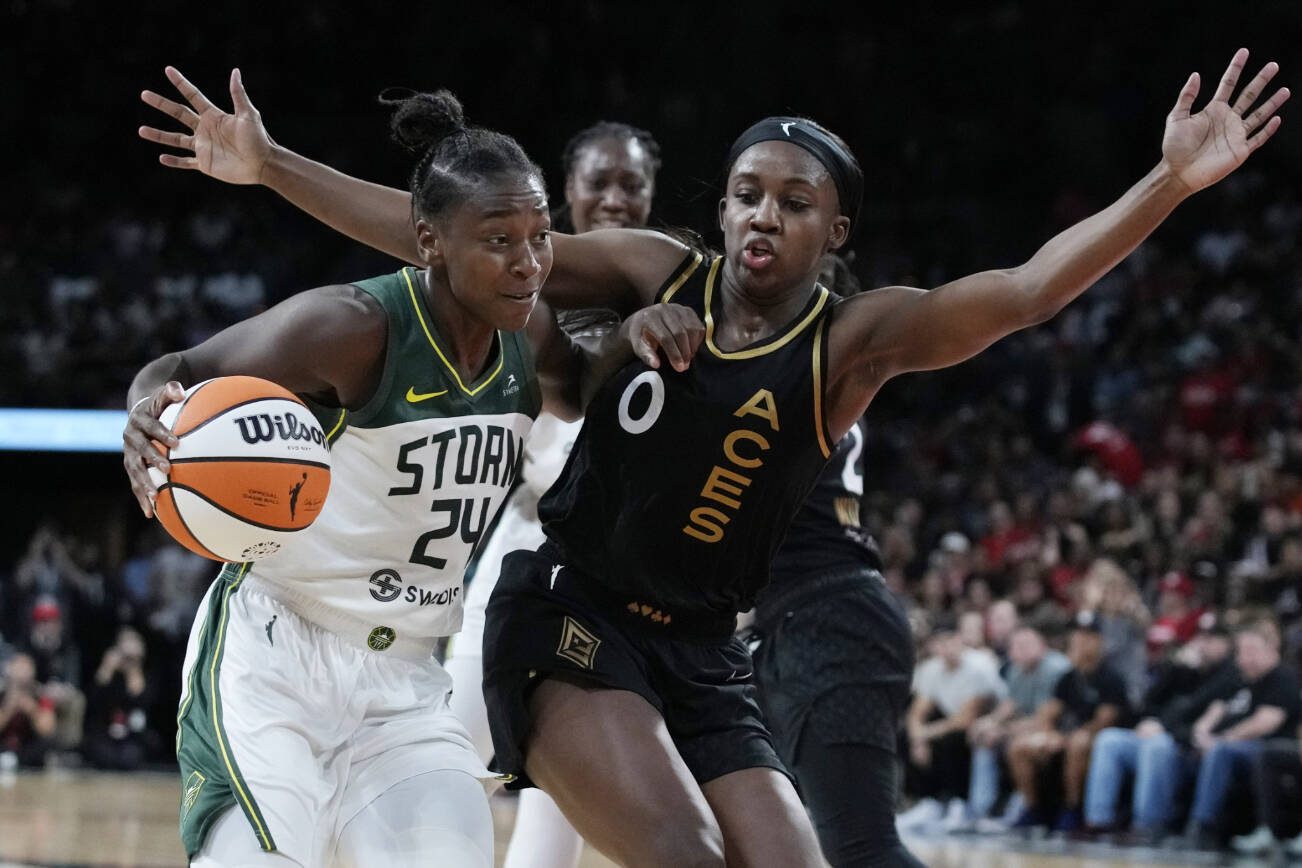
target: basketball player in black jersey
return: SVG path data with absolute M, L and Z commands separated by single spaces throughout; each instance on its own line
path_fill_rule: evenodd
M 1207 106 L 1191 114 L 1200 79 L 1192 74 L 1168 116 L 1159 164 L 1111 206 L 1057 235 L 1021 266 L 970 275 L 929 291 L 901 286 L 875 290 L 835 304 L 816 282 L 821 255 L 844 246 L 861 202 L 862 174 L 844 142 L 809 119 L 769 118 L 748 129 L 732 147 L 720 213 L 726 254 L 708 261 L 660 233 L 622 229 L 554 239 L 555 264 L 544 293 L 556 306 L 633 308 L 669 300 L 694 308 L 706 322 L 705 339 L 687 371 L 633 362 L 601 387 L 562 478 L 543 503 L 550 545 L 511 557 L 489 609 L 485 644 L 486 690 L 500 767 L 546 789 L 587 840 L 625 865 L 715 865 L 806 865 L 820 864 L 815 837 L 757 711 L 746 648 L 731 637 L 732 623 L 768 582 L 771 555 L 837 442 L 858 421 L 883 383 L 899 374 L 956 365 L 1013 331 L 1046 321 L 1098 279 L 1148 236 L 1183 199 L 1228 175 L 1277 131 L 1286 88 L 1252 109 L 1279 68 L 1271 62 L 1234 98 L 1248 51 L 1238 51 Z M 411 259 L 407 194 L 352 179 L 276 146 L 258 171 L 262 183 L 354 238 Z
M 876 543 L 860 524 L 860 501 L 864 492 L 865 426 L 862 419 L 841 439 L 790 527 L 771 564 L 771 584 L 759 595 L 747 636 L 754 656 L 754 676 L 759 702 L 781 758 L 793 775 L 814 823 L 825 859 L 835 866 L 921 866 L 900 841 L 895 824 L 897 785 L 896 737 L 908 702 L 914 664 L 913 639 L 905 611 L 883 581 L 881 556 Z M 860 287 L 839 256 L 827 255 L 821 281 L 843 298 L 857 294 Z

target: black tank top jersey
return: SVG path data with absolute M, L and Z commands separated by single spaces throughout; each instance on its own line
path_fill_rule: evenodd
M 722 351 L 713 339 L 720 308 L 722 258 L 708 259 L 694 253 L 683 262 L 658 297 L 696 309 L 706 326 L 706 337 L 688 370 L 679 374 L 666 364 L 653 371 L 638 359 L 628 364 L 601 388 L 586 411 L 586 419 L 560 478 L 542 500 L 538 511 L 548 538 L 561 547 L 565 561 L 612 590 L 667 609 L 730 615 L 748 608 L 769 579 L 771 559 L 789 525 L 831 453 L 823 412 L 826 335 L 834 295 L 817 285 L 805 307 L 792 321 L 769 337 L 735 351 Z
M 833 456 L 819 476 L 811 492 L 794 518 L 784 541 L 774 557 L 771 568 L 773 588 L 808 577 L 859 567 L 881 571 L 882 567 L 880 552 L 875 540 L 861 527 L 860 504 L 864 488 L 864 424 L 861 419 L 836 445 Z

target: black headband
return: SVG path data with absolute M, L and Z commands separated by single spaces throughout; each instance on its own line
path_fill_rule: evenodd
M 757 143 L 774 140 L 785 141 L 802 148 L 812 155 L 826 168 L 837 189 L 841 213 L 850 218 L 852 229 L 856 224 L 863 196 L 863 177 L 855 159 L 846 147 L 817 125 L 807 120 L 794 117 L 769 117 L 756 123 L 744 132 L 731 146 L 726 164 L 729 171 L 743 152 Z

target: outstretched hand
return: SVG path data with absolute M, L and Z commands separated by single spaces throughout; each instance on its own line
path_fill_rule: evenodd
M 1162 146 L 1163 158 L 1176 177 L 1194 192 L 1212 185 L 1239 167 L 1249 155 L 1272 137 L 1282 122 L 1275 113 L 1290 96 L 1289 88 L 1279 88 L 1267 101 L 1252 109 L 1280 68 L 1274 61 L 1266 64 L 1231 103 L 1249 54 L 1247 48 L 1237 51 L 1226 70 L 1212 99 L 1201 111 L 1191 114 L 1190 110 L 1200 90 L 1200 76 L 1195 72 L 1190 76 L 1167 119 Z
M 222 181 L 235 184 L 255 184 L 260 182 L 263 169 L 271 154 L 274 144 L 263 125 L 260 114 L 246 94 L 239 69 L 232 70 L 229 84 L 234 113 L 229 113 L 216 106 L 176 68 L 168 66 L 164 72 L 188 105 L 184 105 L 148 90 L 141 92 L 142 101 L 184 125 L 190 133 L 171 132 L 146 126 L 139 127 L 138 133 L 144 139 L 168 147 L 190 152 L 190 155 L 159 154 L 159 162 L 168 167 L 196 170 Z

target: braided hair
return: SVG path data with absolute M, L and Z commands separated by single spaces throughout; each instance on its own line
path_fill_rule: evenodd
M 388 89 L 379 96 L 381 105 L 392 107 L 391 136 L 396 143 L 420 156 L 410 176 L 409 187 L 412 197 L 413 221 L 418 215 L 431 221 L 469 198 L 475 187 L 487 179 L 505 176 L 531 176 L 543 181 L 543 172 L 510 135 L 466 124 L 461 103 L 450 91 L 443 89 L 430 93 Z

